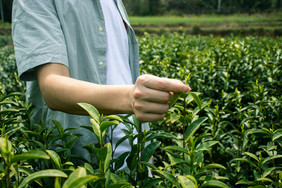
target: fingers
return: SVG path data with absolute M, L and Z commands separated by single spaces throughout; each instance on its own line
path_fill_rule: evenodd
M 187 86 L 180 81 L 174 79 L 162 78 L 151 75 L 143 75 L 138 78 L 134 87 L 133 94 L 133 101 L 132 105 L 133 111 L 138 119 L 141 121 L 157 121 L 163 119 L 169 108 L 168 104 L 172 98 L 174 93 L 179 93 L 182 89 L 185 93 L 191 90 L 189 86 Z
M 156 76 L 150 75 L 141 75 L 137 80 L 136 84 L 141 84 L 145 87 L 150 88 L 155 90 L 171 92 L 179 93 L 182 89 L 184 92 L 188 92 L 192 89 L 190 87 L 184 84 L 179 80 L 166 78 L 161 78 Z
M 173 93 L 171 92 L 162 91 L 149 88 L 145 87 L 141 85 L 142 86 L 136 87 L 136 88 L 133 95 L 135 99 L 143 100 L 152 102 L 161 103 L 166 103 L 170 101 L 172 99 Z

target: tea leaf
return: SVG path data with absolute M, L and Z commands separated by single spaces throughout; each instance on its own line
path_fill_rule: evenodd
M 189 154 L 187 149 L 183 148 L 184 147 L 174 146 L 168 146 L 166 147 L 165 148 L 165 149 L 170 150 L 177 151 L 182 153 L 186 153 L 188 155 Z
M 195 100 L 191 94 L 192 93 L 193 93 L 193 95 L 197 96 L 199 98 L 198 96 L 202 93 L 197 92 L 191 92 L 186 96 L 185 101 L 185 103 L 188 105 L 190 103 L 194 100 Z
M 63 136 L 64 130 L 62 126 L 61 123 L 56 120 L 52 120 L 53 123 L 62 137 L 62 134 Z
M 223 165 L 219 164 L 214 164 L 216 163 L 212 164 L 209 164 L 205 166 L 204 165 L 204 169 L 212 169 L 217 168 L 226 169 Z
M 282 138 L 282 131 L 278 131 L 274 132 L 274 133 L 272 137 L 272 141 L 274 141 L 280 138 L 281 136 Z
M 97 176 L 89 175 L 85 175 L 87 176 L 79 177 L 73 177 L 73 179 L 69 184 L 68 182 L 68 187 L 67 185 L 66 187 L 64 183 L 63 188 L 78 188 L 78 187 L 80 188 L 89 182 L 93 182 L 92 183 L 99 180 L 100 178 Z
M 23 179 L 23 180 L 18 187 L 18 188 L 22 188 L 26 186 L 29 183 L 39 178 L 52 177 L 60 177 L 67 178 L 67 175 L 63 172 L 59 170 L 47 169 L 49 170 L 44 170 L 36 172 L 30 175 Z
M 250 164 L 256 168 L 258 168 L 257 164 L 250 160 L 245 158 L 235 158 L 234 160 L 245 162 Z
M 67 188 L 75 181 L 79 178 L 81 177 L 85 177 L 87 175 L 86 170 L 86 169 L 82 167 L 78 167 L 77 169 L 70 174 L 68 178 L 65 182 L 63 186 L 63 188 Z
M 249 156 L 254 159 L 258 162 L 259 162 L 259 159 L 257 158 L 258 157 L 253 154 L 249 152 L 244 152 L 244 154 Z
M 97 155 L 97 159 L 100 161 L 104 162 L 106 158 L 107 154 L 107 148 L 105 147 L 101 147 L 103 148 L 95 148 L 96 153 Z
M 88 163 L 84 163 L 84 167 L 89 173 L 94 174 L 95 173 L 93 167 Z
M 155 172 L 162 176 L 168 180 L 174 185 L 178 188 L 180 188 L 180 185 L 177 179 L 171 174 L 165 171 L 156 170 Z
M 129 154 L 131 152 L 126 152 L 122 154 L 117 158 L 115 160 L 115 164 L 114 162 L 115 166 L 114 164 L 115 170 L 116 171 L 121 168 L 124 164 L 125 159 Z
M 190 92 L 190 94 L 193 98 L 195 102 L 196 102 L 200 109 L 201 109 L 202 102 L 201 101 L 197 94 L 193 92 Z
M 100 144 L 101 142 L 102 144 L 101 135 L 100 128 L 98 122 L 97 124 L 97 120 L 96 122 L 95 120 L 91 118 L 90 121 L 92 124 L 93 131 L 97 138 Z
M 272 182 L 274 181 L 268 178 L 258 178 L 257 181 L 266 182 L 274 183 Z
M 149 141 L 155 139 L 176 139 L 178 138 L 173 135 L 174 134 L 162 132 L 160 133 L 155 133 L 149 136 L 146 140 L 147 141 Z
M 155 187 L 153 186 L 159 185 L 157 184 L 163 181 L 163 179 L 161 178 L 152 178 L 154 179 L 150 179 L 144 186 L 144 188 Z
M 49 159 L 50 157 L 44 152 L 37 150 L 32 150 L 21 154 L 15 155 L 14 156 L 11 161 L 11 163 L 15 163 L 21 161 L 23 162 L 24 161 L 32 159 Z
M 246 179 L 242 179 L 244 180 L 238 180 L 240 181 L 236 182 L 236 185 L 240 185 L 240 184 L 244 185 L 248 185 L 252 184 L 252 182 Z
M 194 182 L 186 177 L 184 176 L 179 176 L 176 178 L 178 178 L 180 185 L 184 188 L 192 188 L 193 187 L 194 188 L 195 186 Z
M 99 124 L 100 122 L 99 117 L 99 113 L 97 109 L 92 105 L 85 103 L 78 103 L 79 107 L 80 106 L 89 113 L 90 116 Z
M 277 167 L 274 167 L 266 169 L 263 173 L 263 177 L 267 177 L 273 170 L 278 170 L 278 168 Z
M 217 141 L 206 141 L 208 142 L 201 143 L 197 146 L 197 150 L 209 150 L 207 149 L 218 143 L 220 142 Z
M 106 143 L 108 144 L 105 144 L 105 146 L 107 149 L 106 157 L 104 163 L 104 172 L 106 173 L 110 165 L 111 158 L 112 154 L 112 148 L 110 143 Z
M 158 170 L 158 168 L 152 164 L 148 162 L 142 161 L 140 161 L 140 163 L 145 165 L 149 167 L 154 170 Z
M 205 182 L 200 186 L 203 187 L 208 187 L 208 188 L 212 187 L 225 188 L 229 188 L 229 186 L 222 182 L 217 180 L 210 180 L 206 182 Z
M 274 156 L 270 156 L 265 159 L 262 161 L 262 165 L 266 163 L 271 160 L 277 159 L 278 158 L 282 158 L 282 155 L 276 155 Z
M 174 93 L 173 97 L 170 102 L 169 104 L 169 108 L 173 107 L 174 105 L 177 101 L 181 95 L 181 93 Z
M 111 120 L 115 120 L 120 122 L 124 122 L 123 121 L 119 116 L 115 115 L 108 115 L 104 117 L 103 117 L 102 121 L 107 120 L 105 119 Z
M 189 73 L 187 77 L 185 79 L 185 85 L 188 85 L 188 81 L 191 75 L 191 73 Z
M 121 143 L 127 139 L 128 139 L 133 135 L 125 135 L 125 136 L 118 140 L 115 145 L 114 147 L 117 148 Z
M 200 118 L 195 121 L 190 125 L 188 127 L 185 133 L 185 142 L 189 142 L 188 141 L 193 135 L 201 125 L 202 124 L 209 118 L 206 117 L 202 117 Z
M 46 150 L 46 151 L 51 158 L 52 160 L 60 170 L 61 167 L 61 158 L 60 157 L 55 151 L 51 150 Z
M 153 142 L 146 146 L 143 151 L 143 156 L 142 161 L 148 162 L 155 152 L 156 149 L 160 146 L 161 142 L 157 141 L 155 142 Z
M 100 131 L 102 135 L 105 131 L 109 130 L 107 129 L 109 128 L 113 125 L 117 125 L 120 123 L 117 121 L 103 121 L 100 126 Z

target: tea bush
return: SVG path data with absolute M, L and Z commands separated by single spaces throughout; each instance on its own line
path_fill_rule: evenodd
M 92 125 L 80 127 L 91 131 L 100 143 L 84 146 L 95 160 L 91 161 L 84 160 L 83 166 L 77 166 L 74 161 L 79 158 L 83 160 L 82 156 L 74 156 L 71 149 L 81 135 L 70 132 L 73 128 L 63 129 L 60 123 L 54 120 L 54 127 L 46 127 L 43 122 L 37 125 L 29 118 L 33 107 L 24 100 L 25 84 L 17 79 L 15 60 L 13 48 L 10 44 L 10 37 L 1 39 L 5 45 L 1 46 L 0 57 L 1 82 L 0 91 L 0 118 L 1 122 L 0 153 L 0 187 L 81 187 L 86 184 L 90 187 L 248 187 L 282 187 L 282 154 L 281 99 L 282 69 L 281 51 L 282 41 L 281 37 L 276 38 L 258 37 L 239 37 L 232 36 L 223 38 L 210 36 L 193 36 L 177 33 L 158 36 L 147 34 L 138 38 L 140 46 L 140 72 L 166 77 L 178 78 L 191 86 L 192 90 L 189 94 L 181 93 L 175 96 L 170 105 L 170 109 L 164 120 L 150 124 L 151 130 L 141 133 L 142 126 L 135 117 L 121 116 L 102 116 L 93 106 L 86 104 L 80 104 L 90 115 Z M 126 136 L 119 141 L 114 148 L 111 142 L 105 142 L 108 137 L 108 132 L 115 128 L 122 121 L 128 128 L 123 130 Z M 129 140 L 131 151 L 125 153 L 116 159 L 112 158 L 117 146 L 125 139 Z M 126 171 L 120 169 L 125 161 L 128 167 Z M 49 147 L 57 143 L 58 150 Z M 134 129 L 139 131 L 138 135 L 133 134 Z M 154 156 L 153 163 L 149 160 Z

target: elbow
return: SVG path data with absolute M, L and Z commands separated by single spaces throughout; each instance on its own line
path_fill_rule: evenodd
M 56 102 L 53 100 L 47 98 L 49 97 L 45 97 L 43 96 L 44 101 L 47 107 L 52 110 L 56 111 L 60 111 L 60 109 Z

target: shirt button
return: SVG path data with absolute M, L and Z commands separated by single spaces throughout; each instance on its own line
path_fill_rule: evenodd
M 102 29 L 104 28 L 100 27 L 98 29 L 100 32 L 104 30 Z
M 104 65 L 103 64 L 103 62 L 101 61 L 97 64 L 100 66 Z

